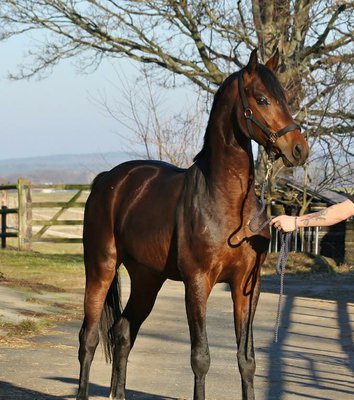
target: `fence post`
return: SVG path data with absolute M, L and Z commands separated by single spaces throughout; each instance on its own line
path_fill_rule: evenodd
M 23 178 L 19 178 L 18 183 L 18 246 L 19 250 L 30 250 L 31 248 L 32 227 L 31 218 L 32 211 L 31 208 L 31 187 L 30 182 L 26 182 Z
M 345 262 L 349 265 L 350 265 L 354 266 L 354 219 L 353 219 L 346 221 L 345 230 Z
M 6 248 L 6 234 L 7 222 L 6 220 L 7 214 L 6 212 L 7 206 L 3 205 L 1 208 L 3 212 L 1 214 L 1 234 L 2 232 L 1 241 L 1 248 L 4 249 Z

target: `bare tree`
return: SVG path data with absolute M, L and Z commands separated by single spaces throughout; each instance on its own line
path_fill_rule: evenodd
M 110 100 L 104 92 L 99 99 L 94 99 L 103 109 L 107 113 L 127 129 L 130 134 L 119 133 L 120 137 L 128 144 L 132 153 L 145 158 L 167 161 L 181 167 L 186 167 L 192 164 L 194 156 L 201 146 L 203 129 L 206 124 L 205 104 L 202 97 L 196 98 L 194 104 L 185 104 L 178 109 L 175 101 L 172 108 L 167 106 L 166 92 L 154 84 L 144 68 L 140 79 L 128 81 L 122 72 L 116 74 L 118 83 L 116 87 L 120 98 Z
M 288 92 L 290 105 L 309 138 L 313 137 L 317 144 L 323 146 L 326 141 L 345 143 L 353 137 L 354 127 L 353 95 L 354 77 L 354 50 L 353 46 L 354 28 L 354 1 L 322 0 L 276 0 L 272 1 L 256 0 L 249 1 L 185 0 L 130 1 L 118 0 L 2 0 L 0 7 L 0 39 L 4 40 L 19 34 L 40 32 L 40 40 L 33 41 L 27 60 L 12 77 L 18 79 L 44 74 L 63 59 L 78 58 L 80 67 L 84 70 L 97 69 L 103 59 L 127 57 L 147 66 L 154 81 L 168 86 L 174 84 L 174 78 L 177 74 L 207 93 L 214 93 L 218 86 L 229 73 L 243 66 L 249 50 L 258 47 L 263 58 L 269 57 L 276 45 L 281 51 L 280 79 Z M 343 151 L 349 154 L 348 149 L 343 146 Z

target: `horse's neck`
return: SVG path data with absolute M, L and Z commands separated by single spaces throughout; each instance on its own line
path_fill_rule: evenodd
M 221 106 L 216 105 L 210 117 L 208 125 L 205 146 L 201 159 L 198 161 L 204 170 L 204 174 L 209 193 L 216 198 L 222 196 L 226 201 L 234 203 L 242 201 L 247 194 L 254 189 L 254 166 L 251 142 L 249 138 L 245 137 L 242 133 L 237 123 L 234 102 L 230 102 L 230 94 L 225 91 L 224 96 L 228 97 L 228 104 L 225 100 Z M 226 199 L 230 196 L 230 200 Z

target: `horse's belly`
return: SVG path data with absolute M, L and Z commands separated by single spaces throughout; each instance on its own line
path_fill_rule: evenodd
M 176 264 L 175 259 L 175 246 L 176 240 L 174 236 L 175 218 L 174 205 L 168 202 L 157 199 L 152 202 L 145 201 L 134 204 L 120 216 L 117 222 L 117 227 L 118 233 L 117 237 L 118 241 L 118 247 L 121 251 L 122 258 L 133 263 L 142 265 L 163 274 L 166 268 L 171 268 L 171 264 Z
M 135 229 L 129 232 L 123 230 L 123 234 L 121 236 L 119 246 L 123 262 L 130 263 L 139 264 L 162 273 L 164 272 L 168 262 L 171 244 L 171 236 L 167 234 L 163 235 L 160 234 L 153 229 L 146 230 L 142 228 L 140 229 Z

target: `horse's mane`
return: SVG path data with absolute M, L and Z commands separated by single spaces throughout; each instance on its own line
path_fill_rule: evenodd
M 227 87 L 239 76 L 242 71 L 242 70 L 239 71 L 234 73 L 227 77 L 220 86 L 214 96 L 209 118 L 209 121 L 212 115 L 216 105 L 221 95 L 225 89 Z M 208 140 L 210 133 L 209 123 L 208 121 L 208 123 L 204 137 L 204 141 L 203 146 L 199 153 L 195 156 L 193 160 L 194 162 L 201 161 L 205 155 L 207 151 L 208 147 Z

